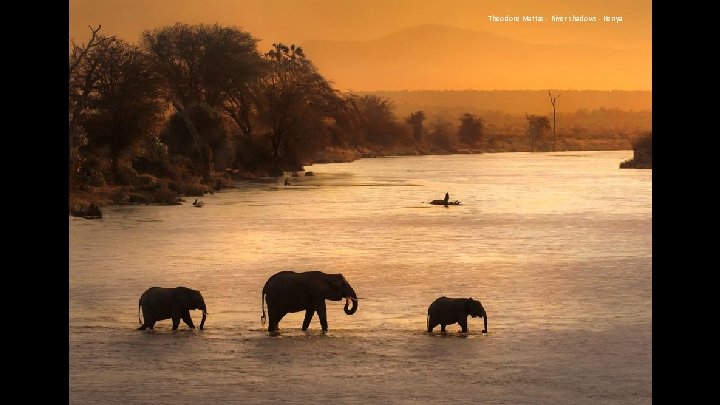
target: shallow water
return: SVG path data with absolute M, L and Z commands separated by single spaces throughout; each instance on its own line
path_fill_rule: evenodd
M 619 169 L 619 163 L 633 156 L 631 151 L 599 152 L 519 153 L 382 158 L 307 167 L 316 176 L 293 178 L 290 188 L 278 182 L 247 184 L 202 198 L 207 205 L 106 207 L 103 220 L 69 219 L 70 252 L 70 402 L 74 404 L 155 403 L 303 403 L 326 401 L 345 403 L 412 403 L 432 401 L 495 404 L 544 403 L 651 404 L 652 294 L 652 171 Z M 341 302 L 327 301 L 329 332 L 322 335 L 316 314 L 307 333 L 300 331 L 303 313 L 289 314 L 280 322 L 281 334 L 271 338 L 260 323 L 260 294 L 266 279 L 280 270 L 342 272 L 361 298 L 357 314 L 345 316 Z M 182 285 L 201 290 L 209 311 L 205 331 L 189 330 L 184 323 L 173 333 L 170 320 L 157 322 L 155 331 L 137 331 L 137 300 L 147 287 Z M 482 318 L 469 318 L 470 334 L 460 334 L 458 324 L 448 326 L 448 334 L 425 333 L 427 306 L 441 295 L 480 299 L 488 314 L 488 335 L 481 334 Z M 424 203 L 447 193 L 462 206 L 432 206 Z M 190 312 L 197 325 L 202 313 Z

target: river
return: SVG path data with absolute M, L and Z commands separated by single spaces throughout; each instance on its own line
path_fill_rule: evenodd
M 436 402 L 503 404 L 652 404 L 652 170 L 618 169 L 619 163 L 633 156 L 631 150 L 551 153 L 512 153 L 378 158 L 305 167 L 316 175 L 293 178 L 287 188 L 281 180 L 263 183 L 240 183 L 238 187 L 202 197 L 205 207 L 193 208 L 190 197 L 182 206 L 107 206 L 101 221 L 69 217 L 69 386 L 71 404 L 313 403 L 317 402 L 410 404 Z M 300 330 L 304 313 L 289 314 L 280 322 L 281 334 L 270 337 L 261 323 L 261 290 L 268 277 L 281 270 L 341 272 L 361 297 L 356 315 L 344 315 L 341 302 L 327 301 L 329 332 L 322 334 L 316 314 L 307 333 Z M 174 287 L 182 285 L 202 291 L 209 313 L 204 331 L 188 329 L 184 323 L 173 333 L 170 320 L 157 322 L 154 331 L 138 331 L 138 298 L 150 286 Z M 481 334 L 482 318 L 469 318 L 469 334 L 460 333 L 458 324 L 448 326 L 448 333 L 426 334 L 427 307 L 434 299 L 442 296 L 480 299 L 488 314 L 488 335 Z M 445 207 L 425 204 L 432 199 L 442 199 L 446 193 L 463 205 Z M 199 325 L 200 311 L 190 312 Z

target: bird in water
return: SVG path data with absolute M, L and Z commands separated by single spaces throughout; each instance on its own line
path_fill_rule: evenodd
M 202 207 L 205 203 L 203 201 L 199 200 L 196 198 L 192 205 L 195 207 Z

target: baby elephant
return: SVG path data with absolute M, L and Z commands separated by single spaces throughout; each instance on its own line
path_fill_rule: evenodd
M 201 331 L 203 329 L 207 313 L 205 303 L 200 291 L 180 286 L 175 288 L 171 288 L 151 287 L 143 293 L 139 300 L 138 315 L 138 319 L 141 325 L 137 330 L 153 329 L 156 321 L 168 319 L 172 319 L 172 330 L 177 330 L 181 319 L 193 330 L 195 327 L 190 316 L 189 310 L 200 309 L 203 314 L 200 326 Z M 140 320 L 140 308 L 142 308 L 144 323 Z
M 487 316 L 482 304 L 478 301 L 471 298 L 449 298 L 444 296 L 437 299 L 429 306 L 427 322 L 428 333 L 431 333 L 435 326 L 441 325 L 441 332 L 445 332 L 446 325 L 457 323 L 461 326 L 463 332 L 468 333 L 467 316 L 470 315 L 473 317 L 484 317 L 484 328 L 481 333 L 487 333 Z

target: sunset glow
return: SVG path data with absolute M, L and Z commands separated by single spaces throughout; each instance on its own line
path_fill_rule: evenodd
M 463 89 L 489 90 L 496 89 L 544 89 L 651 90 L 651 0 L 633 2 L 592 0 L 580 2 L 565 0 L 549 3 L 530 1 L 425 0 L 409 3 L 405 1 L 257 0 L 213 0 L 201 3 L 189 0 L 103 0 L 70 0 L 70 38 L 79 43 L 87 40 L 90 32 L 87 25 L 102 25 L 105 35 L 115 35 L 130 42 L 137 42 L 142 31 L 177 22 L 231 25 L 241 27 L 259 39 L 259 49 L 266 52 L 274 42 L 299 44 L 327 78 L 340 90 L 368 91 L 372 90 Z
M 652 155 L 653 121 L 651 0 L 69 0 L 67 91 L 68 283 L 68 397 L 71 404 L 184 403 L 368 403 L 652 404 L 653 394 L 653 196 Z

